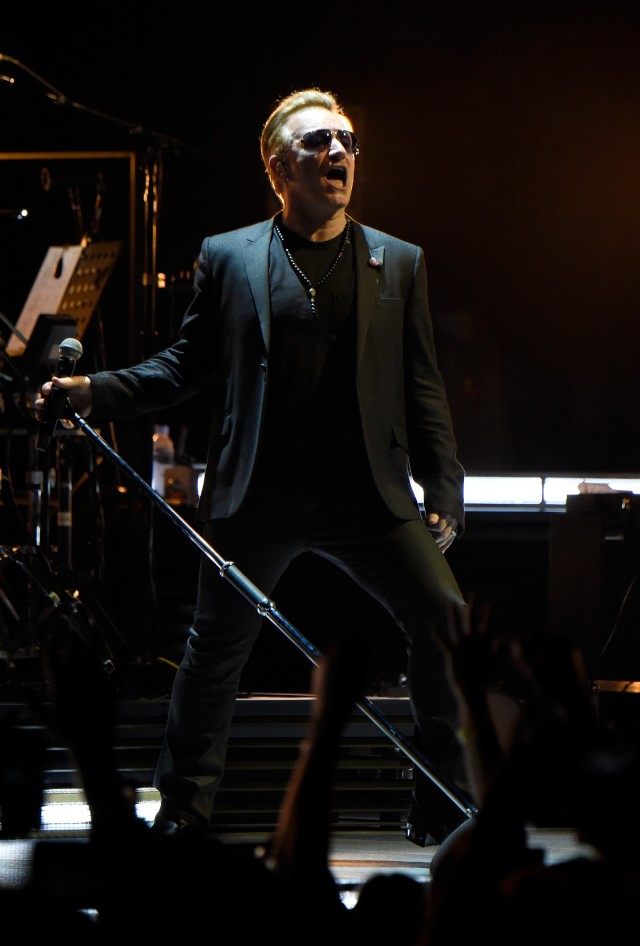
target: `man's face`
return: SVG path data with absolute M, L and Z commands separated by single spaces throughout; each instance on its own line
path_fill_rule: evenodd
M 287 128 L 290 138 L 289 146 L 282 157 L 286 172 L 282 186 L 284 204 L 309 213 L 331 214 L 337 210 L 346 208 L 350 200 L 354 181 L 355 159 L 355 143 L 350 134 L 341 134 L 352 131 L 351 123 L 345 116 L 336 114 L 326 109 L 314 107 L 302 110 L 294 114 L 289 121 Z M 314 134 L 323 130 L 326 134 Z

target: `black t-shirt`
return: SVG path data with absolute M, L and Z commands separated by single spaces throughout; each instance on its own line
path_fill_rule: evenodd
M 259 483 L 282 482 L 283 476 L 292 487 L 297 483 L 324 482 L 328 478 L 367 469 L 355 384 L 356 364 L 356 299 L 355 256 L 351 239 L 345 247 L 344 253 L 325 282 L 321 279 L 331 267 L 340 249 L 343 235 L 322 243 L 306 241 L 280 225 L 286 245 L 297 265 L 314 287 L 320 281 L 315 294 L 315 315 L 312 310 L 308 289 L 291 266 L 280 239 L 274 230 L 271 241 L 269 270 L 272 317 L 266 414 L 256 476 Z

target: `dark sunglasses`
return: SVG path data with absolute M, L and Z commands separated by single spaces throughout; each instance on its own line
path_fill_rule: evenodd
M 330 147 L 333 137 L 337 138 L 346 151 L 354 156 L 358 154 L 360 149 L 359 141 L 354 132 L 342 128 L 334 129 L 323 128 L 309 131 L 300 138 L 295 140 L 294 144 L 300 145 L 304 150 L 314 153 L 318 153 Z

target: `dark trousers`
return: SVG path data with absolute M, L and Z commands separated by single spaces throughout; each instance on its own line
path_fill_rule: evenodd
M 274 489 L 255 491 L 240 513 L 231 518 L 207 523 L 202 534 L 206 542 L 226 561 L 231 561 L 268 598 L 289 564 L 303 553 L 312 552 L 334 563 L 384 607 L 404 634 L 407 652 L 407 686 L 416 725 L 415 746 L 448 781 L 463 782 L 462 754 L 455 738 L 456 703 L 446 672 L 445 656 L 432 631 L 433 624 L 446 626 L 452 604 L 462 604 L 462 595 L 445 558 L 416 510 L 416 519 L 407 522 L 391 516 L 372 486 L 361 488 L 356 481 L 351 488 L 307 490 L 304 495 Z M 262 625 L 263 617 L 206 555 L 202 557 L 195 614 L 171 696 L 165 737 L 153 782 L 160 793 L 164 811 L 210 822 L 225 763 L 229 732 L 242 673 Z M 418 771 L 416 796 L 429 824 L 465 820 L 455 817 L 456 808 L 432 782 Z

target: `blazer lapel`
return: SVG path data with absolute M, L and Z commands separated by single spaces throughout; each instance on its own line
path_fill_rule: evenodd
M 272 221 L 268 221 L 262 231 L 255 236 L 248 236 L 244 252 L 244 260 L 247 276 L 260 323 L 266 352 L 269 352 L 270 338 L 270 321 L 269 278 L 269 249 L 272 230 Z
M 357 294 L 357 362 L 360 362 L 371 320 L 379 293 L 380 277 L 384 262 L 384 246 L 369 248 L 361 226 L 356 225 L 354 229 L 355 235 Z

